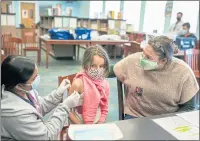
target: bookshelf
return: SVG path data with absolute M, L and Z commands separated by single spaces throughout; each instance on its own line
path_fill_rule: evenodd
M 83 27 L 90 28 L 90 29 L 98 31 L 101 34 L 120 34 L 124 33 L 125 35 L 126 29 L 126 20 L 107 19 L 86 19 L 78 18 L 78 27 Z
M 77 17 L 65 16 L 40 16 L 40 35 L 48 34 L 48 30 L 52 28 L 59 28 L 68 29 L 68 30 L 77 28 Z
M 85 18 L 81 18 L 66 16 L 41 16 L 40 19 L 40 35 L 48 34 L 48 30 L 53 27 L 67 29 L 72 29 L 72 30 L 78 27 L 89 28 L 97 31 L 101 34 L 126 34 L 126 20 L 116 19 L 97 19 Z
M 7 32 L 7 33 L 9 32 L 13 35 L 11 36 L 16 36 L 16 24 L 15 17 L 16 17 L 15 13 L 1 13 L 1 28 L 2 32 L 1 30 L 2 33 Z

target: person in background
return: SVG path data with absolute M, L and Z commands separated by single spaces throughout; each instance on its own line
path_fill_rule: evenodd
M 118 62 L 113 69 L 115 75 L 126 87 L 127 95 L 124 109 L 125 113 L 125 119 L 140 117 L 145 117 L 177 112 L 193 110 L 196 105 L 194 105 L 195 97 L 199 89 L 199 86 L 195 77 L 194 73 L 190 67 L 182 60 L 173 57 L 173 49 L 174 44 L 172 40 L 165 36 L 158 36 L 149 40 L 145 47 L 144 46 L 143 52 L 139 52 L 132 54 Z
M 182 26 L 184 22 L 181 20 L 183 15 L 183 13 L 182 12 L 178 12 L 177 15 L 177 19 L 176 23 L 172 24 L 170 27 L 169 32 L 176 33 L 178 36 L 182 30 Z
M 69 94 L 73 94 L 74 90 L 78 92 L 81 96 L 83 101 L 82 106 L 74 108 L 74 111 L 69 117 L 72 124 L 95 124 L 104 123 L 106 119 L 108 112 L 108 100 L 110 93 L 110 85 L 105 79 L 109 72 L 109 58 L 105 50 L 100 46 L 92 46 L 94 47 L 87 48 L 84 54 L 83 59 L 82 65 L 83 69 L 81 72 L 77 73 L 69 90 Z
M 35 63 L 31 60 L 25 57 L 19 56 L 9 56 L 2 62 L 1 69 L 1 86 L 2 90 L 1 95 L 1 139 L 8 140 L 58 140 L 58 135 L 61 131 L 65 123 L 70 112 L 70 108 L 78 106 L 80 98 L 80 95 L 76 92 L 71 95 L 62 101 L 64 92 L 70 87 L 70 81 L 66 79 L 62 81 L 59 87 L 50 94 L 43 98 L 39 96 L 36 90 L 40 82 L 40 77 L 38 74 L 38 69 Z M 55 108 L 55 110 L 53 114 L 47 121 L 43 121 L 43 117 L 52 110 Z
M 197 37 L 192 33 L 190 33 L 190 24 L 191 23 L 187 22 L 183 24 L 183 30 L 181 35 L 178 36 L 182 37 L 186 37 L 184 38 L 190 37 L 191 38 L 195 38 L 196 42 L 197 41 Z

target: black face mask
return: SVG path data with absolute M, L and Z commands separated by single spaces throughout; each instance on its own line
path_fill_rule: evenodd
M 177 17 L 177 20 L 180 21 L 182 19 L 179 17 Z

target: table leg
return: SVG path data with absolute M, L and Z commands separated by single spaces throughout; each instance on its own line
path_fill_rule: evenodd
M 42 42 L 40 38 L 39 39 L 39 54 L 38 52 L 39 58 L 39 66 L 41 63 L 41 58 L 42 46 Z
M 78 49 L 77 58 L 78 61 L 79 59 L 79 55 L 80 49 L 80 45 L 78 43 L 78 47 L 77 45 Z
M 49 56 L 48 58 L 49 54 L 49 46 L 50 46 L 47 42 L 46 44 L 46 66 L 47 70 L 48 68 Z
M 124 58 L 128 56 L 128 47 L 124 45 L 123 50 L 124 48 Z
M 112 47 L 114 48 L 114 60 L 116 61 L 117 52 L 117 48 L 114 44 Z

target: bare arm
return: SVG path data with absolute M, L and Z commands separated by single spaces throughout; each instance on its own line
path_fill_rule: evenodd
M 82 85 L 83 87 L 81 79 L 75 79 L 72 84 L 72 85 L 69 90 L 68 94 L 70 95 L 75 91 L 76 91 L 80 94 L 84 92 L 83 91 Z M 81 124 L 81 121 L 76 117 L 75 113 L 71 112 L 69 114 L 69 118 L 72 123 L 75 124 Z

